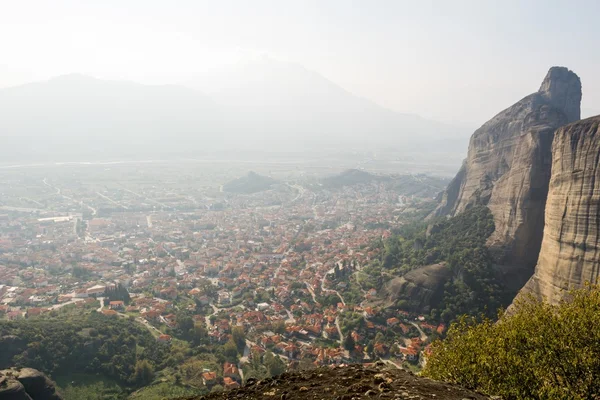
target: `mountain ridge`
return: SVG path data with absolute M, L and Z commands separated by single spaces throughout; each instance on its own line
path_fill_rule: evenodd
M 268 76 L 236 86 L 230 95 L 235 101 L 223 101 L 224 97 L 211 96 L 195 88 L 179 85 L 148 85 L 127 81 L 99 79 L 80 74 L 67 74 L 48 80 L 0 89 L 0 130 L 8 141 L 4 156 L 9 159 L 27 159 L 53 156 L 64 162 L 61 154 L 91 156 L 106 154 L 108 158 L 134 154 L 153 156 L 160 154 L 191 153 L 233 150 L 253 151 L 267 148 L 274 152 L 284 150 L 306 151 L 327 148 L 347 150 L 361 148 L 399 148 L 402 152 L 418 151 L 458 152 L 465 140 L 453 126 L 414 115 L 395 112 L 366 99 L 356 96 L 318 74 L 303 68 L 286 69 L 278 76 Z

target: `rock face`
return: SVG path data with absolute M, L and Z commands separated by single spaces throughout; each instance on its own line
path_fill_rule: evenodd
M 384 292 L 389 302 L 391 302 L 390 306 L 398 300 L 406 300 L 409 304 L 401 307 L 406 310 L 428 312 L 437 305 L 443 296 L 445 284 L 451 276 L 451 270 L 447 268 L 445 263 L 429 265 L 412 270 L 400 277 L 392 279 L 384 288 Z
M 62 400 L 62 397 L 57 393 L 53 382 L 44 374 L 34 369 L 27 368 L 15 369 L 0 370 L 0 400 Z
M 582 287 L 586 282 L 598 283 L 600 267 L 600 115 L 562 127 L 556 132 L 552 148 L 553 159 L 551 179 L 545 213 L 545 224 L 542 245 L 534 275 L 522 290 L 521 294 L 530 294 L 556 304 L 561 298 L 564 290 Z
M 544 207 L 547 197 L 551 163 L 551 146 L 556 128 L 580 119 L 581 84 L 578 75 L 563 67 L 553 67 L 549 71 L 538 91 L 522 99 L 487 122 L 472 135 L 469 146 L 467 159 L 444 193 L 435 215 L 455 215 L 475 205 L 487 205 L 493 214 L 496 229 L 487 242 L 508 284 L 516 291 L 531 277 L 539 252 L 543 230 Z

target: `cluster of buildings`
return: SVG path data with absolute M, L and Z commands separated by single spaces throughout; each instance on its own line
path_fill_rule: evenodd
M 341 363 L 358 357 L 368 359 L 366 338 L 391 329 L 407 336 L 409 316 L 390 316 L 384 324 L 372 323 L 365 303 L 377 295 L 375 290 L 364 291 L 362 301 L 347 305 L 338 286 L 334 286 L 328 277 L 336 266 L 347 265 L 359 268 L 380 255 L 374 243 L 390 235 L 390 228 L 401 222 L 403 212 L 410 210 L 413 199 L 402 197 L 382 183 L 353 186 L 334 191 L 301 189 L 274 190 L 250 195 L 235 195 L 220 193 L 186 195 L 155 187 L 147 191 L 118 189 L 97 191 L 84 187 L 59 187 L 60 183 L 49 183 L 43 199 L 35 200 L 44 206 L 50 197 L 62 205 L 61 212 L 5 208 L 0 211 L 0 319 L 27 318 L 63 305 L 103 296 L 107 287 L 123 286 L 133 295 L 130 304 L 112 302 L 101 305 L 102 312 L 134 315 L 162 332 L 157 340 L 168 343 L 172 338 L 163 330 L 177 327 L 176 310 L 186 307 L 196 323 L 205 325 L 211 340 L 221 343 L 228 341 L 233 326 L 243 326 L 252 352 L 271 350 L 290 363 L 309 358 L 315 363 Z M 345 312 L 365 314 L 366 328 L 350 332 L 357 348 L 348 350 L 343 345 L 345 335 L 339 326 Z M 413 361 L 424 348 L 422 338 L 406 337 L 393 355 Z M 390 346 L 374 342 L 373 354 L 390 356 Z M 238 381 L 234 373 L 224 374 L 223 385 L 233 388 Z M 322 298 L 334 295 L 340 299 L 333 304 L 321 304 Z M 208 383 L 214 380 L 209 370 L 205 378 Z

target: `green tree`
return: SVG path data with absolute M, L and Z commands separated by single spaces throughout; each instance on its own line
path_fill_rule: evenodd
M 354 351 L 355 347 L 356 344 L 354 339 L 351 334 L 351 332 L 347 332 L 349 333 L 345 336 L 343 343 L 343 347 L 347 350 L 351 352 Z
M 153 381 L 154 377 L 154 370 L 151 364 L 146 360 L 141 360 L 136 362 L 134 375 L 133 377 L 133 381 L 140 386 L 146 385 Z
M 237 357 L 238 352 L 236 343 L 231 339 L 224 345 L 223 350 L 225 357 L 230 361 L 235 361 Z
M 263 358 L 263 362 L 268 371 L 269 376 L 276 376 L 281 374 L 286 371 L 286 366 L 283 362 L 280 357 L 275 355 L 271 351 L 267 351 Z
M 243 353 L 244 350 L 246 345 L 246 340 L 245 335 L 244 328 L 240 326 L 235 326 L 232 330 L 232 338 L 236 345 L 237 349 L 239 353 Z
M 498 324 L 487 318 L 479 321 L 471 317 L 463 317 L 450 327 L 446 340 L 435 342 L 432 347 L 433 353 L 428 359 L 424 374 L 429 377 L 454 383 L 508 399 L 592 399 L 600 397 L 600 382 L 597 378 L 600 374 L 600 331 L 595 327 L 600 326 L 600 292 L 595 285 L 582 289 L 571 291 L 565 299 L 557 305 L 550 305 L 531 298 L 519 299 L 510 313 L 503 315 Z

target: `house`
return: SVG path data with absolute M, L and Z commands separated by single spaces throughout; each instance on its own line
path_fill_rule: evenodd
M 204 372 L 202 375 L 203 384 L 206 386 L 212 386 L 217 383 L 216 382 L 217 377 L 215 372 L 213 372 L 207 371 L 209 372 Z
M 223 376 L 231 378 L 235 380 L 240 380 L 240 376 L 238 367 L 234 364 L 233 363 L 225 362 L 223 368 Z
M 374 347 L 374 351 L 377 356 L 382 357 L 387 355 L 388 353 L 388 348 L 385 344 L 381 343 L 376 343 Z
M 101 295 L 105 292 L 106 288 L 106 285 L 96 285 L 87 289 L 86 291 L 89 296 L 100 295 Z
M 12 312 L 8 312 L 7 315 L 8 320 L 12 321 L 24 318 L 22 312 L 18 311 L 10 311 Z
M 240 387 L 240 384 L 231 378 L 229 377 L 224 377 L 223 380 L 224 388 L 227 390 L 235 389 Z
M 170 335 L 165 334 L 161 334 L 157 339 L 158 342 L 161 343 L 170 343 L 172 339 Z
M 406 360 L 409 361 L 414 362 L 418 360 L 418 350 L 412 347 L 408 347 L 410 348 L 400 348 L 400 350 Z
M 123 301 L 110 301 L 109 305 L 109 309 L 112 310 L 122 310 L 126 307 L 125 306 Z
M 229 291 L 225 290 L 222 290 L 218 292 L 218 302 L 221 306 L 222 305 L 230 304 L 231 300 L 231 297 Z
M 26 317 L 28 318 L 41 315 L 43 313 L 44 309 L 40 308 L 29 308 L 28 310 L 27 308 Z
M 388 319 L 387 320 L 386 322 L 388 327 L 392 327 L 398 325 L 400 322 L 399 318 L 393 317 Z

